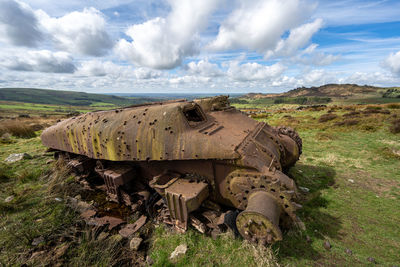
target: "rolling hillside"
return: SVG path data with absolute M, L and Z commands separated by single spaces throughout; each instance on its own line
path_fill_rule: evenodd
M 381 96 L 388 90 L 394 88 L 385 88 L 366 85 L 362 86 L 354 84 L 329 84 L 318 87 L 309 87 L 311 88 L 301 87 L 297 88 L 284 93 L 276 94 L 270 94 L 252 93 L 245 96 L 251 98 L 262 98 L 285 97 L 377 97 Z M 396 88 L 393 89 L 396 90 Z
M 127 98 L 109 95 L 96 94 L 92 94 L 81 92 L 77 92 L 53 90 L 40 89 L 26 88 L 0 88 L 0 101 L 9 101 L 30 103 L 62 105 L 85 106 L 96 105 L 94 104 L 103 103 L 121 106 L 135 104 L 138 102 L 134 99 L 129 99 Z

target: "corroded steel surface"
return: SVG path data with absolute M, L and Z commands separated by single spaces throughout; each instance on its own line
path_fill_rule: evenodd
M 242 210 L 236 222 L 240 233 L 247 239 L 270 243 L 282 238 L 279 226 L 279 218 L 286 216 L 298 223 L 295 212 L 300 206 L 296 203 L 297 191 L 295 182 L 284 174 L 284 170 L 293 165 L 299 158 L 302 148 L 301 139 L 293 129 L 286 127 L 272 127 L 265 123 L 256 121 L 229 105 L 227 97 L 222 96 L 191 101 L 181 100 L 135 106 L 107 111 L 92 112 L 63 121 L 45 130 L 42 135 L 42 141 L 46 146 L 82 160 L 90 159 L 97 162 L 96 170 L 105 181 L 111 197 L 130 206 L 131 192 L 141 184 L 147 185 L 165 198 L 169 209 L 169 217 L 184 229 L 189 221 L 199 229 L 203 229 L 202 223 L 189 216 L 190 212 L 198 208 L 205 200 Z M 193 181 L 197 186 L 190 185 Z M 82 166 L 75 162 L 75 166 Z M 131 170 L 130 172 L 117 170 Z
M 194 159 L 232 159 L 240 157 L 234 150 L 248 133 L 256 127 L 257 122 L 251 119 L 234 109 L 223 111 L 216 111 L 211 114 L 202 112 L 198 104 L 191 102 L 179 102 L 159 103 L 108 111 L 93 112 L 74 117 L 61 122 L 45 131 L 42 136 L 43 143 L 49 147 L 77 154 L 85 155 L 91 158 L 120 161 L 171 160 Z M 198 118 L 193 118 L 200 121 L 191 121 L 186 118 L 184 111 L 192 108 L 200 110 Z M 243 127 L 236 127 L 237 122 Z M 230 121 L 224 121 L 228 117 Z

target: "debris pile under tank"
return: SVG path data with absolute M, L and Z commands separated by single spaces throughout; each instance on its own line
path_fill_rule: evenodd
M 93 173 L 89 175 L 75 175 L 75 181 L 79 183 L 82 187 L 79 194 L 73 197 L 68 197 L 67 201 L 69 206 L 78 212 L 87 225 L 97 228 L 101 228 L 107 232 L 117 233 L 123 237 L 130 239 L 136 236 L 139 236 L 145 239 L 151 230 L 152 225 L 163 223 L 178 231 L 183 231 L 182 228 L 177 228 L 173 227 L 175 224 L 171 218 L 167 205 L 164 199 L 155 191 L 151 192 L 146 190 L 136 191 L 126 195 L 123 199 L 124 203 L 117 203 L 107 194 L 106 185 Z M 239 234 L 235 226 L 235 220 L 240 211 L 227 209 L 213 202 L 208 200 L 203 203 L 201 207 L 189 215 L 189 225 L 201 233 L 211 236 L 214 240 L 220 234 L 230 229 L 237 235 Z

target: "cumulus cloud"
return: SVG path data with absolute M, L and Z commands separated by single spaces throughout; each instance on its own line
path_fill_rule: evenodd
M 98 60 L 88 60 L 90 61 L 86 61 L 82 62 L 76 72 L 77 75 L 86 76 L 104 76 L 115 70 L 114 69 L 119 67 L 113 63 L 109 61 L 105 62 L 102 62 Z
M 57 48 L 69 52 L 92 56 L 101 56 L 106 54 L 113 45 L 112 41 L 106 30 L 106 23 L 103 14 L 95 8 L 86 8 L 81 12 L 75 11 L 58 18 L 52 17 L 42 10 L 34 10 L 28 5 L 19 1 L 9 0 L 2 0 L 0 11 L 0 41 L 20 46 L 36 47 L 41 44 L 44 44 L 45 39 L 53 41 Z
M 89 60 L 90 61 L 85 61 L 81 63 L 75 74 L 79 76 L 85 76 L 90 77 L 95 76 L 99 77 L 104 76 L 108 76 L 116 78 L 133 78 L 145 80 L 146 79 L 152 79 L 157 78 L 161 76 L 161 72 L 159 71 L 146 68 L 137 68 L 135 69 L 131 66 L 123 66 L 115 64 L 111 61 Z
M 374 72 L 364 72 L 358 71 L 340 80 L 341 83 L 349 83 L 364 84 L 380 86 L 384 86 L 390 84 L 399 84 L 400 80 L 389 73 L 381 72 L 378 71 Z
M 141 24 L 132 25 L 125 33 L 134 41 L 128 41 L 122 38 L 116 46 L 116 52 L 123 58 L 139 65 L 159 69 L 171 69 L 181 64 L 183 58 L 195 54 L 198 49 L 197 44 L 199 41 L 198 34 L 206 25 L 208 17 L 216 8 L 219 1 L 213 0 L 192 1 L 182 0 L 169 0 L 171 7 L 171 13 L 165 18 L 158 17 L 147 21 Z
M 272 65 L 268 66 L 262 65 L 258 63 L 249 63 L 241 64 L 237 61 L 233 61 L 235 62 L 231 62 L 227 71 L 227 74 L 231 79 L 241 81 L 269 80 L 279 77 L 286 69 L 286 67 L 280 63 L 276 63 Z
M 290 31 L 289 36 L 285 39 L 281 39 L 276 45 L 275 49 L 267 51 L 265 55 L 266 58 L 276 57 L 279 56 L 283 56 L 287 57 L 295 55 L 298 51 L 300 49 L 307 45 L 311 38 L 322 26 L 322 19 L 317 19 L 312 22 L 304 24 L 291 30 Z
M 96 56 L 101 56 L 107 53 L 107 52 L 113 45 L 110 37 L 106 31 L 106 23 L 102 13 L 94 8 L 86 8 L 81 12 L 75 11 L 58 18 L 51 17 L 41 10 L 36 11 L 42 26 L 51 36 L 58 48 L 74 53 L 78 53 L 83 55 Z
M 324 66 L 329 65 L 341 58 L 341 55 L 336 55 L 328 54 L 321 52 L 320 52 L 315 49 L 319 46 L 316 44 L 311 44 L 305 49 L 301 51 L 300 51 L 290 58 L 290 62 L 303 64 L 306 65 Z
M 8 56 L 2 59 L 0 65 L 6 68 L 11 70 L 24 71 L 30 71 L 52 73 L 73 73 L 76 69 L 72 59 L 71 55 L 65 52 L 58 52 L 54 53 L 50 51 L 46 50 L 41 50 L 37 51 L 29 51 L 22 53 L 17 53 L 16 55 Z
M 138 67 L 140 68 L 137 68 L 133 71 L 134 75 L 137 79 L 154 79 L 160 77 L 162 73 L 159 71 L 143 67 Z
M 210 77 L 194 76 L 189 75 L 185 75 L 185 76 L 171 78 L 169 81 L 172 84 L 182 84 L 186 83 L 193 84 L 203 83 L 207 83 L 211 81 L 211 79 Z
M 337 81 L 336 80 L 336 76 L 322 69 L 314 69 L 306 73 L 301 77 L 300 82 L 301 84 L 306 85 L 310 85 L 317 86 L 328 83 Z
M 298 0 L 289 0 L 285 1 L 275 0 L 255 0 L 247 1 L 243 0 L 238 8 L 234 10 L 222 24 L 219 29 L 219 32 L 215 40 L 210 43 L 208 47 L 213 50 L 220 51 L 230 49 L 238 49 L 242 48 L 251 49 L 258 52 L 263 53 L 274 49 L 284 33 L 292 28 L 301 24 L 311 13 L 315 6 L 306 2 Z
M 394 74 L 400 76 L 400 51 L 396 53 L 392 53 L 383 61 L 382 66 L 388 69 Z
M 35 47 L 42 39 L 43 35 L 39 28 L 39 23 L 35 15 L 33 10 L 27 5 L 23 3 L 10 0 L 1 0 L 0 17 L 0 40 L 4 42 L 19 46 Z
M 216 77 L 221 76 L 224 74 L 223 73 L 219 68 L 217 64 L 210 63 L 208 60 L 201 60 L 197 62 L 198 63 L 191 61 L 193 62 L 188 63 L 185 68 L 189 75 L 199 75 L 205 77 Z

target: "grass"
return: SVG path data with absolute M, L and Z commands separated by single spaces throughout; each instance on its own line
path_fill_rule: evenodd
M 52 115 L 57 114 L 63 114 L 73 112 L 87 112 L 92 111 L 95 109 L 90 107 L 74 106 L 69 106 L 71 105 L 66 106 L 46 104 L 24 103 L 18 102 L 4 101 L 0 101 L 0 111 L 5 111 L 10 110 L 14 111 L 19 111 L 19 113 L 28 112 L 34 112 L 38 114 L 48 114 Z
M 8 121 L 3 121 L 0 126 L 0 136 L 1 136 L 8 133 L 15 137 L 29 138 L 35 136 L 35 132 L 33 128 L 33 127 L 30 126 L 19 122 L 20 121 L 15 120 L 12 120 Z
M 27 139 L 16 139 L 15 143 L 0 145 L 0 266 L 21 265 L 27 264 L 33 266 L 44 265 L 95 266 L 117 266 L 127 262 L 126 249 L 118 239 L 109 238 L 100 240 L 97 233 L 85 226 L 75 211 L 68 206 L 66 200 L 66 190 L 71 190 L 70 186 L 75 184 L 66 169 L 54 163 L 46 164 L 47 160 L 52 159 L 52 153 L 46 153 L 46 148 L 42 146 L 39 137 Z M 33 158 L 9 164 L 3 163 L 5 158 L 11 153 L 21 153 L 23 152 L 29 153 Z M 6 197 L 13 197 L 12 202 L 5 202 Z M 33 240 L 42 240 L 37 246 L 33 244 Z
M 286 125 L 296 128 L 303 140 L 303 154 L 300 160 L 289 172 L 298 185 L 309 189 L 309 193 L 303 195 L 303 208 L 297 213 L 306 225 L 305 232 L 294 228 L 285 231 L 283 241 L 266 248 L 255 246 L 236 238 L 228 231 L 214 240 L 191 229 L 186 234 L 177 234 L 164 225 L 157 225 L 150 239 L 143 241 L 155 266 L 310 266 L 373 266 L 366 258 L 373 257 L 380 266 L 400 265 L 400 234 L 398 226 L 400 215 L 400 134 L 390 132 L 390 127 L 400 116 L 398 104 L 378 105 L 374 103 L 368 108 L 364 105 L 335 106 L 330 104 L 327 108 L 298 110 L 292 105 L 276 105 L 268 109 L 266 116 L 259 116 L 258 120 L 265 121 L 273 125 Z M 100 240 L 97 233 L 84 226 L 74 211 L 66 205 L 64 185 L 73 185 L 73 179 L 61 169 L 54 173 L 55 163 L 45 164 L 52 157 L 41 144 L 39 137 L 28 138 L 12 137 L 13 142 L 0 144 L 0 265 L 42 265 L 51 264 L 93 266 L 105 266 L 135 264 L 139 258 L 142 264 L 145 256 L 128 250 L 126 242 L 111 238 Z M 34 158 L 10 164 L 3 163 L 8 154 L 28 152 Z M 180 243 L 188 246 L 187 254 L 175 260 L 168 259 L 171 253 Z M 42 121 L 36 118 L 24 118 L 20 120 L 26 124 L 50 123 L 56 119 L 52 117 Z M 325 114 L 336 114 L 333 119 L 320 122 L 319 118 Z M 32 241 L 41 236 L 44 240 L 37 246 L 32 245 Z M 356 125 L 340 124 L 349 120 L 358 120 Z M 329 250 L 324 249 L 323 244 L 327 240 L 333 247 Z M 11 202 L 3 202 L 8 196 L 15 196 Z M 390 110 L 388 112 L 371 113 L 367 110 L 378 111 Z M 352 254 L 345 253 L 346 249 L 350 249 Z M 55 201 L 56 196 L 63 201 Z
M 120 106 L 134 104 L 134 101 L 126 98 L 109 95 L 95 94 L 91 94 L 82 92 L 78 92 L 55 90 L 38 89 L 30 88 L 0 88 L 0 100 L 13 101 L 17 102 L 30 103 L 46 104 L 61 105 L 84 106 L 89 106 L 94 103 L 100 102 L 104 103 L 108 103 Z
M 154 266 L 257 266 L 277 266 L 276 256 L 271 248 L 256 246 L 235 238 L 232 232 L 228 232 L 221 235 L 215 240 L 205 236 L 191 229 L 185 234 L 178 234 L 162 225 L 156 227 L 152 242 L 153 242 L 152 252 L 150 256 L 154 261 Z M 184 256 L 173 260 L 169 259 L 171 253 L 179 244 L 187 244 L 188 250 Z

